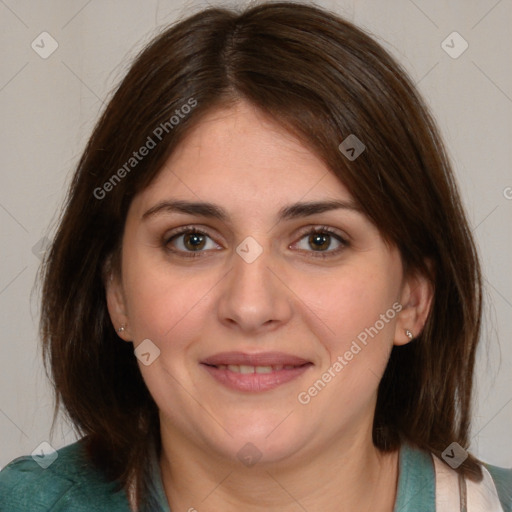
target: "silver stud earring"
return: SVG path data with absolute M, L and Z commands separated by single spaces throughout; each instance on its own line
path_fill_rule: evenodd
M 408 329 L 405 329 L 405 333 L 407 337 L 411 340 L 412 340 L 414 336 L 413 337 L 413 333 Z
M 125 325 L 124 324 L 116 330 L 118 331 L 116 332 L 120 333 L 125 331 Z

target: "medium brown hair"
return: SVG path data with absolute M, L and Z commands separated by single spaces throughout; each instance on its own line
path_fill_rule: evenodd
M 337 16 L 319 8 L 291 2 L 257 4 L 241 12 L 220 8 L 208 8 L 165 30 L 142 51 L 113 96 L 97 124 L 78 165 L 53 245 L 44 264 L 41 328 L 45 360 L 53 380 L 57 398 L 56 411 L 61 403 L 86 443 L 91 460 L 124 488 L 133 480 L 137 482 L 139 504 L 144 503 L 148 446 L 159 443 L 158 410 L 142 379 L 131 344 L 119 341 L 108 314 L 104 288 L 105 265 L 112 259 L 113 270 L 120 268 L 118 258 L 126 216 L 132 198 L 152 181 L 183 136 L 211 110 L 241 99 L 251 102 L 308 145 L 339 178 L 386 241 L 399 249 L 406 270 L 428 276 L 435 293 L 425 327 L 412 343 L 394 349 L 379 387 L 372 441 L 380 450 L 395 450 L 404 439 L 439 456 L 453 440 L 467 449 L 475 355 L 481 320 L 481 274 L 477 255 L 446 153 L 431 115 L 404 71 L 385 50 L 361 30 Z M 358 158 L 350 162 L 337 146 L 350 134 L 356 135 L 367 147 Z M 125 165 L 164 122 L 167 129 L 153 149 L 132 168 Z M 471 455 L 458 470 L 479 479 L 479 463 Z M 196 106 L 175 125 L 169 121 L 185 103 Z

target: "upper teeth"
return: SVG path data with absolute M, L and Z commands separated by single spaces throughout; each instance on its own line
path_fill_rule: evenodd
M 256 373 L 270 373 L 273 371 L 278 371 L 284 369 L 292 369 L 295 367 L 292 365 L 283 365 L 261 366 L 237 365 L 225 365 L 221 364 L 216 367 L 221 370 L 228 370 L 234 372 L 245 374 Z

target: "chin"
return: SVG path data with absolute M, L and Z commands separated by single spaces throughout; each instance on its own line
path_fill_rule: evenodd
M 304 434 L 304 424 L 301 429 L 287 423 L 291 418 L 282 421 L 287 416 L 282 414 L 276 422 L 274 416 L 266 421 L 262 419 L 260 414 L 259 420 L 251 421 L 250 417 L 243 421 L 237 421 L 230 424 L 223 424 L 231 436 L 222 430 L 221 438 L 213 439 L 209 437 L 204 440 L 223 458 L 233 459 L 249 467 L 255 464 L 277 464 L 286 460 L 300 452 L 306 442 Z M 211 434 L 211 429 L 207 434 Z

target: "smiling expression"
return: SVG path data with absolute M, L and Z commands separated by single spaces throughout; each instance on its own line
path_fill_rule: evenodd
M 346 188 L 316 155 L 278 125 L 249 104 L 240 101 L 233 109 L 213 111 L 197 124 L 175 150 L 153 182 L 133 199 L 127 216 L 123 238 L 121 275 L 108 289 L 109 310 L 114 324 L 127 323 L 123 338 L 137 346 L 148 338 L 161 352 L 150 365 L 139 364 L 144 379 L 160 410 L 162 428 L 176 439 L 224 457 L 235 457 L 242 446 L 253 442 L 266 462 L 309 456 L 332 445 L 336 439 L 370 434 L 378 386 L 394 343 L 405 342 L 399 315 L 389 321 L 307 405 L 299 403 L 296 397 L 317 381 L 349 348 L 360 333 L 371 326 L 402 297 L 405 282 L 399 251 L 385 244 L 377 229 L 357 206 Z

